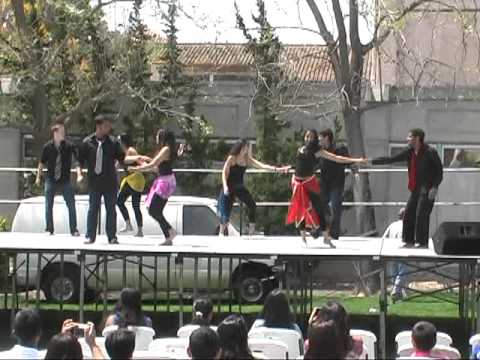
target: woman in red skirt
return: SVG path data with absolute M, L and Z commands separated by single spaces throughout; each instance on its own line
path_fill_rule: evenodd
M 334 249 L 329 232 L 330 212 L 326 203 L 321 196 L 320 185 L 315 173 L 318 158 L 322 157 L 335 162 L 349 164 L 354 163 L 365 164 L 367 160 L 363 158 L 353 158 L 336 155 L 321 148 L 316 130 L 307 130 L 304 137 L 305 145 L 299 148 L 297 152 L 296 159 L 295 173 L 292 177 L 292 196 L 287 216 L 286 224 L 290 224 L 295 223 L 296 227 L 299 228 L 303 241 L 306 242 L 306 229 L 309 229 L 312 237 L 318 238 L 322 232 L 325 243 Z

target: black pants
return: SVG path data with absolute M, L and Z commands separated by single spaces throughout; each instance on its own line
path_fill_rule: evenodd
M 106 231 L 109 242 L 110 241 L 116 238 L 116 208 L 117 188 L 113 186 L 113 189 L 97 191 L 91 188 L 89 192 L 89 207 L 87 217 L 87 232 L 86 237 L 92 241 L 95 241 L 96 237 L 98 220 L 98 216 L 100 208 L 102 195 L 103 196 L 106 213 Z
M 405 243 L 410 244 L 417 243 L 421 245 L 427 246 L 428 244 L 430 215 L 434 204 L 434 200 L 428 200 L 428 191 L 424 189 L 421 190 L 416 190 L 412 192 L 406 206 L 403 225 L 403 239 Z
M 131 196 L 132 200 L 132 205 L 134 212 L 136 221 L 138 227 L 143 227 L 143 217 L 140 208 L 141 195 L 143 194 L 132 189 L 127 182 L 122 188 L 118 195 L 117 201 L 117 205 L 119 208 L 125 221 L 129 221 L 130 219 L 128 210 L 125 205 L 126 200 Z
M 330 226 L 331 220 L 331 215 L 329 209 L 328 204 L 321 195 L 322 194 L 310 191 L 309 190 L 308 194 L 313 207 L 316 212 L 320 218 L 320 230 L 324 231 Z
M 256 204 L 250 192 L 244 187 L 237 187 L 229 194 L 228 199 L 228 205 L 229 209 L 228 213 L 231 214 L 231 210 L 236 198 L 247 206 L 248 215 L 249 223 L 256 223 Z
M 149 209 L 149 215 L 155 219 L 158 222 L 165 237 L 165 238 L 169 237 L 170 233 L 171 226 L 163 215 L 163 211 L 168 200 L 161 197 L 157 195 L 154 195 L 151 202 Z
M 322 194 L 325 198 L 325 203 L 329 204 L 331 208 L 332 212 L 331 217 L 331 227 L 330 229 L 332 239 L 338 239 L 340 235 L 341 230 L 341 226 L 342 208 L 344 188 L 342 186 L 332 187 L 326 186 L 322 186 Z

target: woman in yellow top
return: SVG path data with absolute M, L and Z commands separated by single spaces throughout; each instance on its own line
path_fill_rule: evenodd
M 145 177 L 141 172 L 135 171 L 130 171 L 126 177 L 124 177 L 121 183 L 117 201 L 118 206 L 126 223 L 125 228 L 119 232 L 122 233 L 126 233 L 134 231 L 130 219 L 128 210 L 125 205 L 126 200 L 131 196 L 132 200 L 132 204 L 138 229 L 135 236 L 139 237 L 143 237 L 143 218 L 140 206 L 141 196 L 145 187 Z M 127 155 L 128 156 L 139 155 L 137 151 L 133 146 L 131 138 L 128 134 L 121 134 L 118 138 Z M 149 157 L 142 157 L 143 161 L 149 160 Z

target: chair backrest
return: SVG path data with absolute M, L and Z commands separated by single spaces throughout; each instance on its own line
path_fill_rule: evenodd
M 431 352 L 431 358 L 442 359 L 461 359 L 461 355 L 459 351 L 455 348 L 450 346 L 440 345 L 436 345 Z M 414 346 L 406 345 L 398 349 L 397 353 L 398 357 L 411 357 L 415 350 L 413 347 Z
M 188 338 L 162 338 L 153 340 L 149 346 L 149 351 L 154 352 L 158 352 L 166 354 L 170 354 L 179 358 L 188 358 L 187 347 L 188 349 Z
M 152 342 L 155 335 L 155 331 L 150 327 L 138 326 L 128 326 L 127 329 L 135 333 L 135 351 L 144 351 L 148 350 L 150 343 Z M 104 328 L 102 332 L 102 336 L 106 338 L 109 333 L 119 330 L 117 325 L 112 325 Z
M 284 342 L 288 347 L 288 358 L 291 359 L 296 358 L 301 355 L 303 355 L 303 343 L 301 335 L 295 330 L 289 329 L 284 329 L 261 327 L 252 329 L 249 333 L 249 338 L 265 338 L 274 340 L 278 340 Z
M 350 336 L 354 337 L 361 338 L 363 343 L 364 349 L 364 353 L 362 354 L 362 358 L 375 359 L 376 357 L 376 345 L 377 339 L 376 335 L 372 332 L 366 330 L 356 329 L 350 329 Z
M 477 335 L 473 335 L 469 340 L 469 343 L 472 348 L 475 347 L 475 346 L 480 344 L 480 334 L 475 334 Z
M 200 327 L 199 325 L 195 325 L 189 324 L 191 325 L 186 325 L 178 329 L 177 333 L 177 337 L 182 338 L 189 338 L 192 332 Z M 215 326 L 210 326 L 211 329 L 215 331 L 217 331 L 217 327 Z
M 402 331 L 396 335 L 395 340 L 397 344 L 397 349 L 399 349 L 404 346 L 408 345 L 413 346 L 413 345 L 411 341 L 411 336 L 412 332 L 410 331 Z M 449 346 L 452 344 L 453 340 L 452 340 L 451 336 L 446 333 L 442 332 L 437 332 L 437 340 L 436 345 Z
M 255 358 L 259 353 L 269 359 L 288 359 L 288 347 L 283 341 L 270 339 L 266 338 L 250 338 L 248 341 L 248 345 Z
M 93 359 L 93 355 L 89 346 L 86 342 L 84 337 L 82 337 L 78 339 L 78 340 L 81 346 L 84 359 Z M 98 346 L 106 358 L 108 355 L 105 346 L 105 337 L 96 337 L 95 341 Z

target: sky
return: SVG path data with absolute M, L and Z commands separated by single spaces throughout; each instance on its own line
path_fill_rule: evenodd
M 234 0 L 178 0 L 179 6 L 182 10 L 177 21 L 179 43 L 196 43 L 200 42 L 219 43 L 238 43 L 245 42 L 243 35 L 235 26 Z M 302 27 L 318 31 L 315 21 L 305 0 L 265 0 L 268 20 L 275 27 Z M 105 7 L 106 19 L 111 30 L 122 30 L 128 22 L 128 17 L 132 7 L 132 2 L 121 1 Z M 319 34 L 311 31 L 279 28 L 276 33 L 284 44 L 321 44 L 322 40 Z M 142 10 L 142 17 L 146 24 L 152 32 L 162 35 L 162 29 L 160 13 L 157 0 L 145 0 Z M 252 12 L 256 13 L 256 0 L 236 0 L 248 28 L 254 26 L 251 17 Z M 329 27 L 333 29 L 333 19 L 329 6 L 330 0 L 317 0 L 318 5 L 322 12 Z M 360 35 L 363 40 L 367 42 L 369 33 L 366 21 L 360 20 Z M 341 0 L 344 4 L 347 0 Z

